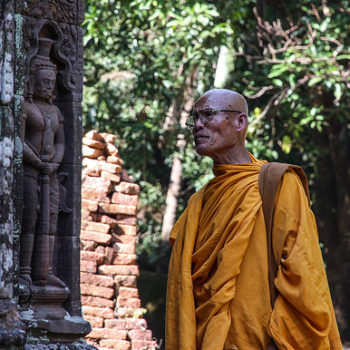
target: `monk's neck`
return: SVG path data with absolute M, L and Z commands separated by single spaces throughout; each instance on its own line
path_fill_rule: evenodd
M 248 152 L 244 146 L 243 147 L 237 148 L 236 147 L 229 150 L 218 155 L 213 156 L 212 158 L 214 162 L 214 164 L 222 164 L 220 165 L 229 164 L 251 163 L 251 159 Z

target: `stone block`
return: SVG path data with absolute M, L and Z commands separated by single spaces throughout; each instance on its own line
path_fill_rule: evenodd
M 105 179 L 109 180 L 113 182 L 118 183 L 120 182 L 120 175 L 109 173 L 111 172 L 105 171 L 101 171 L 101 177 Z
M 100 202 L 98 212 L 104 214 L 117 214 L 136 215 L 137 212 L 136 207 L 136 206 L 127 205 L 111 204 L 105 203 L 101 203 Z
M 141 300 L 138 298 L 122 298 L 118 297 L 117 299 L 117 303 L 118 307 L 125 307 L 136 308 L 140 308 L 141 306 Z
M 117 156 L 108 156 L 106 160 L 108 164 L 109 163 L 121 165 L 123 165 L 123 162 L 121 158 Z
M 90 232 L 82 230 L 81 233 L 81 239 L 86 240 L 95 241 L 93 242 L 104 244 L 108 244 L 111 242 L 112 236 L 109 234 L 100 233 L 96 232 Z
M 113 241 L 117 243 L 128 244 L 135 245 L 136 241 L 136 236 L 118 235 L 113 235 Z
M 139 297 L 138 288 L 122 287 L 120 287 L 119 290 L 119 295 L 117 295 L 121 298 L 137 298 Z
M 109 224 L 111 228 L 115 228 L 118 224 L 118 223 L 116 219 L 111 217 L 111 216 L 100 214 L 98 214 L 98 221 L 100 221 L 102 223 Z
M 90 232 L 96 232 L 101 233 L 108 234 L 109 230 L 110 230 L 110 226 L 107 224 L 96 222 L 86 221 L 84 222 L 83 220 L 82 225 L 82 229 L 83 229 Z
M 101 162 L 100 167 L 101 165 L 101 170 L 104 171 L 108 172 L 112 174 L 117 174 L 121 173 L 122 169 L 122 167 L 120 165 L 111 163 L 103 162 Z
M 102 192 L 104 193 L 108 193 L 112 190 L 112 185 L 111 181 L 101 178 L 91 177 L 87 176 L 83 176 L 82 179 L 82 184 L 83 188 L 90 188 L 96 191 Z
M 96 286 L 108 287 L 113 288 L 115 283 L 112 277 L 94 274 L 81 272 L 80 277 L 80 282 L 83 283 L 90 284 Z
M 84 157 L 96 159 L 104 154 L 104 150 L 94 148 L 88 147 L 90 146 L 83 145 L 82 148 L 82 156 Z
M 115 329 L 120 329 L 124 330 L 127 329 L 127 320 L 125 319 L 106 319 L 105 322 L 105 326 L 106 328 Z
M 88 167 L 82 170 L 82 175 L 84 175 L 94 177 L 100 177 L 101 175 L 101 170 L 98 168 L 92 168 Z
M 114 145 L 110 143 L 107 143 L 106 146 L 107 150 L 107 154 L 111 156 L 118 156 L 118 148 Z
M 82 144 L 90 147 L 93 148 L 99 149 L 104 151 L 105 149 L 105 143 L 97 140 L 93 140 L 93 139 L 87 137 L 83 137 L 82 142 Z
M 130 195 L 120 192 L 114 192 L 111 199 L 111 202 L 117 204 L 132 205 L 137 206 L 138 200 L 138 195 Z
M 150 341 L 135 339 L 134 338 L 131 342 L 132 349 L 135 350 L 146 350 L 144 349 L 151 350 L 156 350 L 157 348 L 157 346 L 156 341 Z
M 146 330 L 147 328 L 147 323 L 145 319 L 139 318 L 130 318 L 126 320 L 126 329 L 131 330 L 131 329 L 140 330 Z
M 125 350 L 129 350 L 131 349 L 131 345 L 130 341 L 126 340 L 102 339 L 101 340 L 99 343 L 99 349 L 101 349 L 101 346 L 105 347 L 106 349 Z
M 101 308 L 109 308 L 113 309 L 115 304 L 115 301 L 104 298 L 99 297 L 87 296 L 82 295 L 81 297 L 81 301 L 83 306 L 89 306 Z
M 96 262 L 92 261 L 81 260 L 80 263 L 80 270 L 84 272 L 95 273 L 96 273 L 97 269 L 97 265 Z
M 129 338 L 133 340 L 144 340 L 148 341 L 152 340 L 152 332 L 151 330 L 147 330 L 133 329 L 134 330 L 129 330 L 128 333 Z
M 98 273 L 105 275 L 109 275 L 113 276 L 120 275 L 129 275 L 138 276 L 139 274 L 139 270 L 138 266 L 134 265 L 102 265 L 98 267 Z
M 120 235 L 123 234 L 130 236 L 136 236 L 137 232 L 137 230 L 136 226 L 131 225 L 117 224 L 119 225 L 115 227 L 114 231 L 118 234 Z
M 118 243 L 118 242 L 113 244 L 113 248 L 115 252 L 125 254 L 135 254 L 136 250 L 135 244 Z
M 90 322 L 91 326 L 94 328 L 102 328 L 104 324 L 104 319 L 101 317 L 96 317 L 88 315 L 85 315 L 84 318 L 86 321 Z
M 126 340 L 127 335 L 127 331 L 125 330 L 119 330 L 104 328 L 95 328 L 87 335 L 89 338 L 106 339 L 113 339 Z
M 113 310 L 107 307 L 102 308 L 100 307 L 96 307 L 88 306 L 84 305 L 82 308 L 84 315 L 88 315 L 92 316 L 101 317 L 106 319 L 110 319 L 114 318 L 114 314 Z
M 85 135 L 85 137 L 90 139 L 95 140 L 102 142 L 105 142 L 104 138 L 95 130 L 92 130 L 88 132 Z
M 105 259 L 105 255 L 91 251 L 81 251 L 81 260 L 88 261 L 92 261 L 99 265 L 103 264 L 103 263 Z
M 131 215 L 117 214 L 116 221 L 117 219 L 117 223 L 121 224 L 132 225 L 136 225 L 137 221 L 137 219 L 136 217 Z
M 131 195 L 136 195 L 138 194 L 140 190 L 140 186 L 137 184 L 132 183 L 128 182 L 123 182 L 123 181 L 119 184 L 114 186 L 114 190 L 117 192 L 119 192 Z
M 97 243 L 93 241 L 87 240 L 85 240 L 81 239 L 80 242 L 80 246 L 81 250 L 92 251 L 94 251 L 97 245 Z
M 103 297 L 108 299 L 112 299 L 114 295 L 114 289 L 112 288 L 105 287 L 88 284 L 82 283 L 80 287 L 81 287 L 81 294 L 86 295 L 94 296 L 99 297 Z
M 135 265 L 137 257 L 136 254 L 125 254 L 117 253 L 114 258 L 112 263 L 114 264 L 112 265 Z
M 118 275 L 114 277 L 114 281 L 117 285 L 117 286 L 136 287 L 137 285 L 137 278 L 136 276 Z
M 83 199 L 82 200 L 82 208 L 90 212 L 97 212 L 98 208 L 98 202 L 93 200 Z

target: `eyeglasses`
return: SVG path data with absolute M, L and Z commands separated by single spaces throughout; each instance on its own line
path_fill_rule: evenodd
M 194 128 L 195 124 L 198 120 L 198 119 L 204 124 L 212 120 L 214 115 L 215 115 L 220 112 L 225 112 L 225 113 L 229 112 L 242 113 L 241 111 L 233 110 L 228 110 L 224 109 L 224 110 L 209 109 L 207 110 L 201 110 L 197 112 L 194 112 L 190 115 L 185 124 L 187 128 L 191 129 Z

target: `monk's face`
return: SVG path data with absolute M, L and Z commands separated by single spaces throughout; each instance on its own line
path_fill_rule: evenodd
M 216 162 L 220 163 L 218 160 L 224 155 L 230 152 L 240 140 L 240 135 L 236 132 L 235 118 L 241 113 L 233 112 L 217 112 L 211 116 L 209 111 L 216 110 L 238 110 L 234 100 L 229 96 L 224 93 L 220 93 L 216 91 L 208 92 L 196 102 L 194 108 L 194 114 L 197 118 L 193 130 L 195 145 L 197 153 L 204 156 L 209 156 Z

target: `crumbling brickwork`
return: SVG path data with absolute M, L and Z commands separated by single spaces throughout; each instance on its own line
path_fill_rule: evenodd
M 89 343 L 101 349 L 156 349 L 156 343 L 152 338 L 152 332 L 147 327 L 146 321 L 142 317 L 143 312 L 137 286 L 137 278 L 139 271 L 136 261 L 136 216 L 139 187 L 130 180 L 125 170 L 122 169 L 123 162 L 119 156 L 117 147 L 115 145 L 116 138 L 113 134 L 100 133 L 89 131 L 83 139 L 82 213 L 81 246 L 81 289 L 84 318 L 91 323 L 93 330 L 87 337 Z

